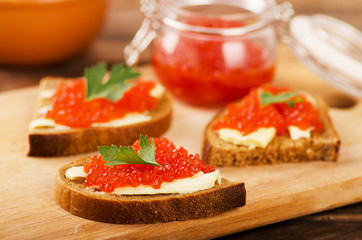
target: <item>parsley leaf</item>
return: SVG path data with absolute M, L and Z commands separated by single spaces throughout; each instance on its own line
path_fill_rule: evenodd
M 106 63 L 100 63 L 85 70 L 85 78 L 87 82 L 87 89 L 86 100 L 91 100 L 97 98 L 107 98 L 114 102 L 118 101 L 128 89 L 135 85 L 135 82 L 126 81 L 128 80 L 137 78 L 140 74 L 131 68 L 126 68 L 121 64 L 117 64 L 112 67 L 110 76 L 108 80 L 104 83 L 102 82 L 107 72 Z
M 263 107 L 272 104 L 281 103 L 285 103 L 289 105 L 292 109 L 294 107 L 296 102 L 300 102 L 302 99 L 299 97 L 298 97 L 294 100 L 290 100 L 298 94 L 295 92 L 290 92 L 282 93 L 275 95 L 274 95 L 269 92 L 264 92 L 260 94 L 260 97 L 262 104 Z
M 118 150 L 118 146 L 112 145 L 111 147 L 107 146 L 102 146 L 98 147 L 100 154 L 103 156 L 103 160 L 107 162 L 105 165 L 108 166 L 112 166 L 126 164 L 143 164 L 157 166 L 162 166 L 156 162 L 155 157 L 155 144 L 152 138 L 152 145 L 150 145 L 149 138 L 146 136 L 140 135 L 140 146 L 141 148 L 138 153 L 139 155 L 134 151 L 132 147 L 121 146 Z

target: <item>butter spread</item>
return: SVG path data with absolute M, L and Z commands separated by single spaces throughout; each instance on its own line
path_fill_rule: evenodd
M 116 188 L 111 194 L 124 195 L 139 195 L 144 194 L 148 195 L 159 194 L 173 194 L 178 193 L 183 194 L 195 192 L 211 188 L 215 186 L 215 182 L 221 185 L 221 176 L 219 171 L 215 170 L 214 172 L 204 174 L 204 173 L 200 171 L 191 177 L 181 179 L 177 179 L 171 182 L 163 182 L 160 189 L 155 189 L 150 186 L 140 185 L 136 187 L 126 187 Z M 78 167 L 73 167 L 68 169 L 65 174 L 66 178 L 73 180 L 80 177 L 85 178 L 87 174 L 83 171 L 83 165 Z
M 258 147 L 265 148 L 272 140 L 276 134 L 276 129 L 272 127 L 268 128 L 266 128 L 260 127 L 262 128 L 259 128 L 255 131 L 247 135 L 242 135 L 242 133 L 238 130 L 234 129 L 224 128 L 218 130 L 219 138 L 223 139 L 225 141 L 232 143 L 236 145 L 245 145 L 252 149 L 253 148 Z
M 160 99 L 164 93 L 165 92 L 165 88 L 161 85 L 159 84 L 155 84 L 155 86 L 152 90 L 151 88 L 150 95 L 151 97 L 152 95 L 152 97 Z
M 55 89 L 44 89 L 46 90 L 42 90 L 40 93 L 40 98 L 47 99 L 53 98 L 51 97 L 54 95 L 55 91 Z
M 32 120 L 29 125 L 29 128 L 30 130 L 38 128 L 52 128 L 56 130 L 69 130 L 70 128 L 70 127 L 63 125 L 57 124 L 51 119 L 42 118 L 38 118 L 33 120 Z
M 273 127 L 268 128 L 260 127 L 255 131 L 247 135 L 243 135 L 240 131 L 236 129 L 224 128 L 217 130 L 218 136 L 225 141 L 232 143 L 236 145 L 243 145 L 247 146 L 251 149 L 258 147 L 265 148 L 272 140 L 276 134 L 276 129 Z M 311 129 L 303 130 L 296 126 L 288 126 L 288 131 L 291 139 L 296 140 L 302 138 L 311 138 Z M 310 94 L 301 91 L 307 101 L 311 103 L 314 107 L 318 107 L 316 101 Z M 261 93 L 261 88 L 257 90 Z
M 299 127 L 293 126 L 288 126 L 288 130 L 290 135 L 290 137 L 292 140 L 296 140 L 302 138 L 310 138 L 311 134 L 310 135 L 311 130 L 309 129 L 305 130 L 301 130 Z
M 72 167 L 68 169 L 67 170 L 65 174 L 65 177 L 68 179 L 73 180 L 77 178 L 84 178 L 88 175 L 84 172 L 83 167 L 84 166 L 79 166 L 75 167 Z
M 259 128 L 255 131 L 249 134 L 244 136 L 240 131 L 233 129 L 224 128 L 218 130 L 219 137 L 225 141 L 232 143 L 236 145 L 246 145 L 251 149 L 257 147 L 265 148 L 272 140 L 276 134 L 275 128 Z M 289 135 L 292 140 L 296 140 L 302 138 L 311 138 L 311 129 L 302 130 L 298 127 L 294 126 L 288 126 Z
M 139 123 L 149 121 L 151 120 L 151 116 L 146 113 L 148 112 L 140 113 L 134 112 L 126 114 L 123 118 L 113 119 L 112 121 L 104 123 L 93 123 L 91 127 L 119 127 Z M 55 123 L 54 120 L 45 118 L 38 118 L 33 120 L 32 120 L 29 126 L 30 130 L 38 128 L 53 128 L 57 130 L 62 130 L 71 129 L 69 127 Z M 159 84 L 155 84 L 155 87 L 150 91 L 150 95 L 156 98 L 161 98 L 165 91 L 164 87 Z M 48 90 L 44 90 L 40 92 L 40 98 L 50 98 L 54 94 L 54 90 Z M 51 105 L 45 106 L 39 109 L 37 113 L 43 115 L 45 115 L 48 111 L 52 109 Z
M 109 122 L 103 123 L 94 123 L 93 122 L 92 127 L 117 127 L 121 126 L 134 124 L 137 123 L 149 121 L 151 120 L 151 116 L 145 114 L 137 113 L 128 113 L 122 118 L 115 119 Z
M 52 106 L 48 105 L 43 107 L 42 107 L 38 109 L 37 113 L 41 115 L 45 115 L 44 116 L 46 115 L 48 111 L 52 110 Z

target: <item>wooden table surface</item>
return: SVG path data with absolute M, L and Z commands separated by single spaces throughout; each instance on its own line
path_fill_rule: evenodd
M 20 67 L 0 66 L 0 92 L 28 86 L 37 85 L 40 78 L 46 75 L 58 75 L 72 77 L 82 75 L 84 66 L 100 61 L 106 61 L 110 63 L 123 61 L 123 48 L 131 39 L 142 20 L 142 16 L 139 11 L 137 1 L 117 0 L 111 0 L 108 15 L 103 27 L 102 31 L 99 36 L 85 52 L 63 63 L 50 66 L 45 66 L 29 68 Z M 291 220 L 223 237 L 222 239 L 362 239 L 362 202 L 357 204 Z M 333 16 L 339 18 L 352 24 L 362 31 L 362 0 L 322 0 L 318 1 L 312 0 L 293 0 L 292 2 L 297 14 L 306 14 L 321 13 Z M 148 55 L 147 53 L 142 56 L 142 62 L 147 63 Z

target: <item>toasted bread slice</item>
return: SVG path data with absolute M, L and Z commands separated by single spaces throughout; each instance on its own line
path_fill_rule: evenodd
M 170 95 L 165 92 L 159 101 L 157 107 L 149 112 L 152 120 L 118 127 L 100 127 L 78 128 L 73 128 L 64 130 L 47 127 L 31 129 L 29 133 L 29 140 L 30 148 L 28 156 L 61 156 L 70 155 L 92 151 L 96 151 L 98 146 L 103 145 L 130 145 L 142 134 L 152 137 L 156 137 L 160 136 L 167 131 L 171 124 L 172 112 L 172 101 Z M 44 90 L 50 90 L 55 89 L 60 82 L 65 79 L 58 78 L 46 77 L 41 80 L 40 85 L 40 92 Z M 37 110 L 45 106 L 50 105 L 51 98 L 43 98 L 39 96 Z M 36 110 L 34 119 L 42 117 Z
M 207 126 L 204 133 L 202 151 L 201 157 L 203 161 L 218 166 L 235 166 L 240 167 L 246 165 L 252 165 L 288 162 L 301 162 L 317 160 L 332 161 L 337 160 L 340 143 L 340 139 L 336 131 L 328 114 L 328 105 L 320 98 L 316 98 L 317 107 L 320 112 L 322 121 L 325 129 L 321 132 L 311 132 L 311 137 L 294 140 L 290 138 L 288 133 L 283 135 L 276 135 L 266 148 L 258 148 L 251 149 L 243 145 L 236 145 L 225 141 L 219 138 L 217 132 L 213 131 L 211 126 L 214 119 L 221 119 L 224 114 L 224 110 L 217 114 L 214 118 Z
M 55 198 L 57 203 L 64 209 L 75 215 L 85 218 L 102 222 L 124 224 L 134 224 L 163 222 L 178 221 L 208 217 L 245 205 L 246 193 L 244 183 L 234 183 L 227 180 L 223 179 L 221 184 L 209 189 L 187 194 L 169 194 L 147 195 L 117 195 L 100 192 L 85 187 L 84 178 L 78 178 L 74 180 L 70 180 L 65 177 L 66 170 L 74 166 L 80 166 L 91 160 L 89 158 L 85 158 L 62 166 L 57 173 L 55 187 Z

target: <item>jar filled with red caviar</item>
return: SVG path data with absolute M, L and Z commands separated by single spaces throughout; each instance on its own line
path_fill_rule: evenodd
M 362 97 L 362 64 L 360 60 L 361 52 L 360 46 L 362 40 L 360 31 L 352 26 L 335 18 L 319 14 L 308 16 L 293 16 L 294 11 L 290 3 L 286 2 L 277 5 L 275 0 L 141 0 L 141 10 L 144 14 L 145 18 L 139 30 L 130 44 L 125 47 L 124 54 L 126 65 L 134 65 L 143 51 L 152 43 L 151 60 L 154 70 L 161 83 L 178 99 L 193 105 L 204 106 L 220 106 L 242 97 L 247 94 L 250 89 L 272 81 L 276 65 L 276 46 L 279 38 L 283 43 L 288 45 L 292 52 L 299 60 L 329 83 L 340 90 L 357 97 Z
M 144 48 L 152 41 L 151 60 L 154 71 L 162 84 L 178 99 L 192 105 L 207 106 L 221 106 L 227 103 L 240 98 L 248 93 L 250 89 L 272 81 L 276 64 L 276 48 L 277 40 L 274 27 L 275 19 L 275 9 L 276 5 L 274 0 L 210 0 L 206 1 L 196 0 L 161 0 L 157 1 L 141 1 L 142 5 L 141 9 L 145 14 L 146 18 L 131 44 L 126 47 L 125 56 L 128 65 L 133 65 Z

